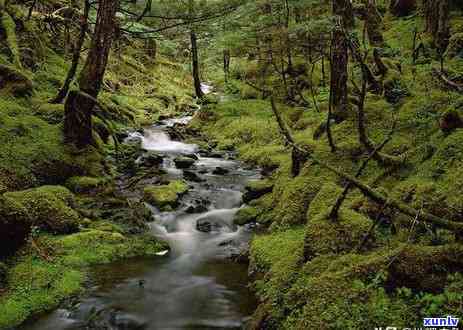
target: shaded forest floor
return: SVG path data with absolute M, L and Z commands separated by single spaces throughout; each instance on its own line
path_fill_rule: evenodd
M 203 132 L 223 149 L 236 149 L 243 160 L 262 167 L 268 175 L 264 181 L 251 183 L 247 189 L 257 192 L 246 208 L 240 210 L 235 221 L 241 223 L 256 222 L 269 228 L 269 233 L 257 236 L 252 242 L 250 272 L 254 280 L 253 284 L 261 303 L 254 316 L 251 328 L 280 329 L 368 329 L 387 326 L 422 326 L 424 317 L 463 316 L 463 246 L 457 234 L 425 224 L 418 219 L 411 218 L 386 205 L 377 204 L 355 189 L 351 190 L 341 208 L 337 222 L 327 218 L 346 182 L 332 172 L 309 160 L 305 163 L 298 177 L 291 176 L 291 151 L 285 144 L 268 99 L 262 100 L 262 93 L 246 84 L 245 80 L 257 78 L 261 69 L 258 62 L 234 58 L 235 63 L 228 84 L 215 75 L 220 87 L 230 95 L 220 104 L 201 109 L 191 127 Z M 391 52 L 383 57 L 390 74 L 384 78 L 385 87 L 389 79 L 394 87 L 391 92 L 397 96 L 367 94 L 365 108 L 367 133 L 375 144 L 381 143 L 391 131 L 392 122 L 397 121 L 391 138 L 382 151 L 386 154 L 403 157 L 403 162 L 395 166 L 388 166 L 371 160 L 360 178 L 376 190 L 415 208 L 454 221 L 463 221 L 462 176 L 463 152 L 463 129 L 445 127 L 445 119 L 451 114 L 463 115 L 463 95 L 446 87 L 432 72 L 440 63 L 430 55 L 421 57 L 414 66 L 411 57 L 414 27 L 422 28 L 422 18 L 415 16 L 404 18 L 387 17 L 385 38 Z M 316 157 L 352 175 L 369 155 L 359 141 L 357 111 L 353 105 L 344 122 L 332 124 L 332 133 L 337 148 L 336 152 L 331 152 L 324 129 L 327 115 L 329 90 L 318 65 L 312 77 L 317 91 L 315 97 L 319 110 L 312 104 L 308 107 L 279 104 L 279 108 L 297 143 L 307 148 Z M 456 81 L 462 82 L 463 62 L 461 48 L 459 55 L 446 58 L 445 71 Z M 282 87 L 274 78 L 276 73 L 265 80 L 266 88 L 283 95 Z M 458 12 L 453 14 L 452 33 L 463 33 L 463 23 Z M 310 90 L 305 90 L 305 100 L 311 100 Z M 303 60 L 295 59 L 296 65 L 304 66 Z M 303 74 L 295 79 L 310 79 Z M 311 72 L 306 67 L 300 72 Z
M 196 105 L 191 93 L 191 78 L 182 64 L 171 61 L 172 48 L 161 46 L 158 57 L 152 59 L 144 41 L 121 42 L 109 64 L 100 100 L 104 107 L 99 109 L 110 122 L 94 119 L 95 144 L 83 150 L 77 150 L 64 144 L 62 132 L 64 105 L 49 103 L 61 86 L 71 63 L 72 54 L 63 35 L 42 21 L 41 15 L 36 12 L 31 20 L 26 20 L 26 7 L 11 4 L 8 9 L 16 24 L 15 35 L 17 40 L 2 40 L 7 46 L 0 53 L 0 71 L 11 74 L 0 83 L 0 136 L 2 143 L 0 150 L 0 223 L 3 242 L 0 265 L 0 328 L 14 327 L 29 317 L 56 307 L 66 298 L 79 293 L 85 286 L 88 266 L 140 255 L 152 255 L 167 248 L 164 243 L 156 241 L 148 232 L 147 222 L 152 220 L 150 211 L 142 204 L 128 200 L 118 186 L 119 176 L 143 174 L 144 169 L 136 166 L 135 161 L 141 154 L 141 145 L 137 143 L 117 146 L 112 139 L 121 142 L 128 134 L 155 122 L 161 116 L 167 117 L 194 110 Z M 11 64 L 11 54 L 16 51 L 22 52 L 21 66 Z

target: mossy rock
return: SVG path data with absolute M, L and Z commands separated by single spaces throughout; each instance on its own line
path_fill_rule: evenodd
M 359 243 L 367 233 L 371 225 L 370 221 L 364 216 L 354 211 L 342 207 L 339 211 L 338 215 L 338 219 L 334 220 L 328 218 L 331 209 L 342 190 L 334 184 L 326 183 L 322 188 L 310 205 L 307 216 L 308 216 L 304 247 L 304 260 L 312 260 L 316 255 L 333 254 L 342 254 L 354 250 Z M 371 242 L 374 238 L 373 235 L 368 243 L 371 247 Z
M 94 177 L 90 177 L 82 176 L 84 177 L 75 176 L 77 177 L 72 177 L 67 180 L 65 185 L 70 190 L 75 193 L 88 193 L 97 190 L 101 188 L 105 185 L 107 181 L 105 178 Z
M 324 181 L 324 177 L 319 175 L 320 173 L 314 168 L 307 168 L 302 171 L 300 175 L 294 178 L 287 177 L 288 174 L 284 174 L 277 182 L 273 193 L 276 204 L 274 215 L 275 215 L 275 225 L 284 225 L 305 224 L 307 220 L 307 211 L 312 201 L 317 195 Z
M 264 195 L 272 192 L 273 191 L 274 183 L 269 180 L 252 180 L 247 183 L 245 187 L 245 192 L 243 196 L 243 201 L 246 203 L 259 198 Z
M 13 250 L 23 243 L 30 231 L 31 227 L 35 226 L 42 230 L 55 234 L 71 233 L 77 231 L 80 218 L 78 213 L 72 208 L 74 205 L 74 197 L 72 193 L 64 187 L 58 186 L 42 186 L 42 187 L 16 192 L 10 192 L 3 194 L 0 199 L 0 234 L 7 247 L 11 246 Z
M 263 211 L 255 207 L 251 207 L 247 206 L 249 207 L 240 208 L 236 214 L 233 221 L 237 225 L 244 225 L 249 223 L 256 222 L 259 216 L 262 212 Z
M 31 80 L 24 74 L 15 68 L 1 64 L 0 65 L 0 90 L 7 94 L 11 93 L 16 96 L 23 96 L 32 94 L 33 89 L 33 85 Z
M 145 187 L 144 192 L 144 200 L 147 202 L 152 204 L 157 207 L 161 210 L 167 210 L 174 207 L 178 206 L 179 198 L 189 190 L 187 183 L 181 180 L 171 181 L 168 185 L 156 186 L 151 186 Z
M 35 114 L 47 122 L 51 124 L 57 124 L 62 122 L 64 117 L 64 105 L 62 104 L 57 104 L 43 103 L 39 105 L 34 109 Z
M 457 56 L 461 58 L 463 58 L 463 32 L 459 32 L 461 33 L 457 33 L 453 34 L 449 40 L 449 44 L 445 54 L 445 56 L 449 58 L 453 58 Z

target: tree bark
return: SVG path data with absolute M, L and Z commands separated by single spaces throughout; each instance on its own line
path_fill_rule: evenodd
M 332 32 L 331 45 L 331 56 L 330 69 L 331 73 L 330 88 L 330 99 L 333 119 L 338 122 L 343 120 L 346 117 L 348 109 L 348 91 L 347 87 L 348 77 L 348 47 L 344 32 L 339 24 L 337 24 Z
M 115 15 L 119 4 L 119 0 L 100 0 L 97 15 L 96 25 L 89 52 L 84 66 L 81 72 L 79 80 L 79 91 L 73 92 L 67 98 L 65 106 L 64 133 L 66 142 L 71 143 L 80 148 L 87 146 L 93 142 L 92 121 L 92 113 L 95 103 L 92 98 L 96 99 L 100 91 L 109 56 L 112 43 L 115 26 Z M 87 93 L 91 98 L 87 97 Z
M 316 157 L 308 150 L 302 148 L 297 145 L 285 125 L 278 113 L 276 111 L 277 121 L 280 127 L 280 131 L 289 145 L 296 150 L 308 160 L 310 160 L 336 174 L 349 182 L 355 187 L 359 189 L 364 195 L 370 198 L 374 201 L 381 204 L 386 204 L 392 208 L 396 209 L 402 213 L 413 217 L 426 223 L 434 225 L 438 227 L 450 230 L 456 233 L 456 235 L 461 235 L 463 232 L 463 223 L 448 220 L 423 211 L 415 209 L 400 201 L 385 195 L 370 187 L 365 183 Z M 274 113 L 276 108 L 272 107 Z
M 350 0 L 333 0 L 332 7 L 333 14 L 336 15 L 340 16 L 342 19 L 342 23 L 343 27 L 347 29 L 351 29 L 355 27 L 355 21 L 353 9 L 352 4 Z
M 449 18 L 449 0 L 423 0 L 423 8 L 426 20 L 426 31 L 431 34 L 433 41 L 433 46 L 439 49 L 443 53 L 448 44 L 448 40 L 450 35 Z
M 61 103 L 66 97 L 69 91 L 70 86 L 75 76 L 79 62 L 82 48 L 85 41 L 85 37 L 88 29 L 88 17 L 90 9 L 90 0 L 85 1 L 83 16 L 81 18 L 81 27 L 79 36 L 74 48 L 72 62 L 71 66 L 69 70 L 66 78 L 63 84 L 56 97 L 49 102 L 55 104 Z
M 378 10 L 374 0 L 367 0 L 366 7 L 366 19 L 365 21 L 368 38 L 370 45 L 377 47 L 384 47 L 385 43 L 382 32 L 383 27 L 381 15 Z
M 191 49 L 192 63 L 192 76 L 193 74 L 195 92 L 198 99 L 202 99 L 204 96 L 201 86 L 200 72 L 199 65 L 199 60 L 197 44 L 197 37 L 195 32 L 194 29 L 191 29 L 190 32 Z

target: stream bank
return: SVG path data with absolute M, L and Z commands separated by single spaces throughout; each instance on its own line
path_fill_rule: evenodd
M 56 310 L 22 329 L 80 329 L 84 328 L 103 329 L 240 329 L 254 310 L 256 303 L 247 286 L 247 265 L 236 263 L 230 259 L 240 257 L 241 252 L 246 249 L 252 232 L 252 226 L 236 226 L 233 222 L 233 217 L 240 207 L 244 188 L 248 180 L 260 178 L 258 172 L 245 168 L 228 153 L 201 149 L 196 145 L 173 140 L 167 133 L 172 126 L 188 122 L 191 118 L 167 119 L 158 124 L 145 129 L 143 133 L 132 133 L 126 143 L 140 143 L 145 152 L 136 162 L 157 160 L 158 175 L 145 175 L 130 183 L 130 178 L 123 178 L 119 185 L 126 186 L 129 181 L 131 188 L 125 192 L 129 199 L 143 198 L 149 201 L 154 221 L 148 225 L 155 239 L 166 241 L 170 247 L 170 251 L 164 251 L 154 258 L 139 258 L 95 268 L 91 289 L 85 297 L 68 308 Z M 181 192 L 172 192 L 171 188 L 180 186 L 187 185 Z

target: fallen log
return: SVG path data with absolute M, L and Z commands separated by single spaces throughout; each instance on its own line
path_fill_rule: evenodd
M 404 214 L 410 216 L 429 224 L 452 231 L 458 234 L 463 232 L 463 223 L 451 221 L 411 207 L 404 203 L 398 200 L 385 195 L 370 187 L 367 184 L 335 167 L 315 157 L 312 152 L 301 147 L 296 144 L 289 131 L 285 126 L 279 115 L 277 115 L 277 121 L 280 126 L 280 130 L 289 145 L 299 153 L 305 156 L 307 160 L 309 160 L 333 172 L 350 183 L 361 191 L 363 194 L 379 204 L 383 204 L 387 203 L 388 206 L 395 209 Z M 273 109 L 276 115 L 278 112 L 275 106 Z

